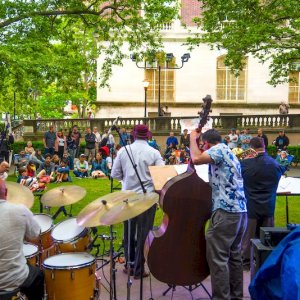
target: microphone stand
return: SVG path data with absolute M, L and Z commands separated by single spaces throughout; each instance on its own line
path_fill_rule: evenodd
M 131 265 L 130 256 L 130 237 L 131 225 L 131 221 L 129 218 L 128 223 L 128 239 L 127 237 L 128 242 L 127 249 L 128 261 L 126 262 L 128 279 L 127 282 L 127 300 L 130 300 L 130 294 L 132 282 L 130 278 Z M 140 184 L 143 192 L 145 195 L 146 191 L 146 190 L 139 174 L 137 168 L 137 166 L 130 155 L 126 146 L 125 142 L 121 136 L 119 128 L 114 124 L 111 128 L 111 130 L 115 130 L 118 134 L 123 147 L 124 147 L 128 157 L 133 167 Z M 140 285 L 140 300 L 143 300 L 143 278 L 144 268 L 143 255 L 143 251 L 140 251 L 141 268 Z M 140 230 L 142 233 L 142 229 L 140 226 Z

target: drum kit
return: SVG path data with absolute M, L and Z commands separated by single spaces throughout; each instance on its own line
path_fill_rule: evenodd
M 70 217 L 54 225 L 52 216 L 42 213 L 34 214 L 34 218 L 41 227 L 41 233 L 37 239 L 25 239 L 23 246 L 23 251 L 28 264 L 39 266 L 43 269 L 45 277 L 46 298 L 52 300 L 100 299 L 100 277 L 97 272 L 101 267 L 97 268 L 97 257 L 88 253 L 99 235 L 95 235 L 94 241 L 91 237 L 91 230 L 99 226 L 110 226 L 110 288 L 110 299 L 116 299 L 115 280 L 115 262 L 113 244 L 113 233 L 112 226 L 135 217 L 142 213 L 159 201 L 157 193 L 138 194 L 132 191 L 120 191 L 105 195 L 88 204 L 76 217 Z M 44 206 L 53 207 L 62 207 L 76 203 L 86 195 L 85 189 L 78 186 L 60 186 L 45 193 L 40 200 Z M 27 188 L 15 183 L 7 182 L 8 194 L 7 201 L 24 205 L 30 209 L 33 205 L 34 199 L 32 193 Z

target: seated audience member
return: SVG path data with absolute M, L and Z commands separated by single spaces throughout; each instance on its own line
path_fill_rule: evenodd
M 112 166 L 112 158 L 110 157 L 110 153 L 112 150 L 112 154 L 114 149 L 110 149 L 106 146 L 104 146 L 100 148 L 99 151 L 101 154 L 103 159 L 105 159 L 107 168 L 110 173 Z
M 67 164 L 67 160 L 63 159 L 62 158 L 60 165 L 57 170 L 57 174 L 56 181 L 58 183 L 62 182 L 66 182 L 71 181 L 71 179 L 69 175 L 70 169 L 68 165 Z
M 24 186 L 28 187 L 33 193 L 39 189 L 39 183 L 37 179 L 37 178 L 29 176 L 28 177 L 27 170 L 25 167 L 23 167 L 19 169 L 19 175 L 17 179 L 17 182 Z
M 165 159 L 167 165 L 169 162 L 169 160 L 172 155 L 172 153 L 176 150 L 176 146 L 174 146 L 171 142 L 170 144 L 165 151 L 164 155 L 164 159 Z
M 33 161 L 34 160 L 30 160 L 27 165 L 26 170 L 27 168 L 27 175 L 30 177 L 36 177 L 36 166 Z
M 75 176 L 80 178 L 87 177 L 88 177 L 88 162 L 86 160 L 86 156 L 83 154 L 81 154 L 79 158 L 80 159 L 76 161 L 73 173 L 74 173 Z
M 31 155 L 30 159 L 34 162 L 37 168 L 39 168 L 39 167 L 45 160 L 45 159 L 42 154 L 42 151 L 40 149 L 36 149 L 35 153 Z
M 0 291 L 11 291 L 20 288 L 20 291 L 26 295 L 27 299 L 32 300 L 42 300 L 44 295 L 44 278 L 42 270 L 38 267 L 28 264 L 23 252 L 23 241 L 25 237 L 32 238 L 36 238 L 39 236 L 41 229 L 39 225 L 33 217 L 32 212 L 23 205 L 14 204 L 7 201 L 7 189 L 4 181 L 0 180 L 0 218 L 1 222 L 0 229 L 0 245 L 1 249 L 0 262 Z
M 108 175 L 108 171 L 106 163 L 106 160 L 102 158 L 101 153 L 97 153 L 96 156 L 96 158 L 92 161 L 91 176 L 94 178 L 106 177 Z
M 37 177 L 40 181 L 41 182 L 47 183 L 49 182 L 53 182 L 55 179 L 54 175 L 55 175 L 54 163 L 51 160 L 51 153 L 50 155 L 49 153 L 45 155 L 45 162 L 42 163 L 39 168 Z
M 33 142 L 29 141 L 28 140 L 27 145 L 24 150 L 26 154 L 30 155 L 30 156 L 34 154 L 35 152 L 34 148 L 32 147 L 32 143 Z
M 279 155 L 276 158 L 276 160 L 279 164 L 281 166 L 286 170 L 288 170 L 289 164 L 290 166 L 290 161 L 288 160 L 287 153 L 286 151 L 280 151 Z
M 67 165 L 70 169 L 70 171 L 71 169 L 72 171 L 71 166 L 73 166 L 73 158 L 69 155 L 68 151 L 65 151 L 63 155 L 63 159 L 66 161 Z
M 54 167 L 55 171 L 55 173 L 60 164 L 60 157 L 56 154 L 54 154 L 52 158 L 52 162 L 54 163 Z
M 29 160 L 29 156 L 27 155 L 26 154 L 24 150 L 22 150 L 19 152 L 19 156 L 16 159 L 14 163 L 17 168 L 18 169 L 22 167 L 26 167 Z
M 8 176 L 9 169 L 9 165 L 8 162 L 4 161 L 3 160 L 0 164 L 0 180 L 6 180 Z

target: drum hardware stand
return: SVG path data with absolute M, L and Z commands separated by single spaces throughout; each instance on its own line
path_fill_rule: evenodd
M 209 299 L 213 299 L 212 298 L 210 294 L 206 288 L 203 284 L 202 282 L 197 284 L 196 283 L 193 287 L 192 285 L 188 286 L 181 286 L 190 292 L 192 292 L 199 287 L 202 287 L 204 291 L 205 291 L 209 298 Z M 176 289 L 176 285 L 168 284 L 168 286 L 167 290 L 164 291 L 162 295 L 165 296 L 166 296 L 166 295 L 172 288 L 172 292 L 174 292 Z
M 61 206 L 52 217 L 53 220 L 55 220 L 60 213 L 63 212 L 65 216 L 72 217 L 72 204 L 70 207 L 69 215 L 67 212 L 65 208 L 65 206 Z

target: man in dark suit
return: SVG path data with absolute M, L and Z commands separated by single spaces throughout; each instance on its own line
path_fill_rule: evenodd
M 279 181 L 283 173 L 281 166 L 271 157 L 265 152 L 264 140 L 259 137 L 253 137 L 250 142 L 250 147 L 256 151 L 257 153 L 256 157 L 245 159 L 241 161 L 242 175 L 244 182 L 244 190 L 247 201 L 248 221 L 247 229 L 243 239 L 242 250 L 243 261 L 245 265 L 249 263 L 250 259 L 250 239 L 254 238 L 259 236 L 259 231 L 260 227 L 274 227 L 274 214 L 276 198 L 276 193 Z

